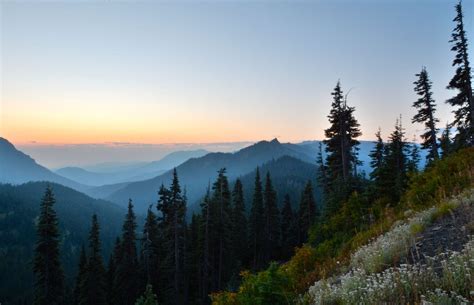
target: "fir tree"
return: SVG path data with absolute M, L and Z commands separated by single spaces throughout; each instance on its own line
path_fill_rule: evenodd
M 452 46 L 451 50 L 456 53 L 452 65 L 456 67 L 455 74 L 448 84 L 447 89 L 457 90 L 457 95 L 447 100 L 447 103 L 457 108 L 453 112 L 455 116 L 453 124 L 457 127 L 458 133 L 456 134 L 454 142 L 456 147 L 470 146 L 474 145 L 474 106 L 471 77 L 471 69 L 468 54 L 468 42 L 464 24 L 462 6 L 460 1 L 455 7 L 456 11 L 456 17 L 452 20 L 457 24 L 453 30 L 450 42 Z
M 82 246 L 81 249 L 78 267 L 78 273 L 76 277 L 75 287 L 73 292 L 74 296 L 74 305 L 78 305 L 80 300 L 80 296 L 82 295 L 81 288 L 86 273 L 87 263 L 87 259 L 86 252 L 84 246 Z
M 34 265 L 35 282 L 34 287 L 34 305 L 54 305 L 63 303 L 64 295 L 64 277 L 63 270 L 61 266 L 59 248 L 59 240 L 58 219 L 55 211 L 53 207 L 56 201 L 51 186 L 50 188 L 49 184 L 41 201 L 40 213 L 37 225 L 37 240 L 35 248 Z
M 308 232 L 311 227 L 316 219 L 316 203 L 315 203 L 311 181 L 308 181 L 305 187 L 301 196 L 301 199 L 299 211 L 299 244 L 306 242 L 308 237 Z
M 266 176 L 264 194 L 264 216 L 265 220 L 264 233 L 264 240 L 265 244 L 264 251 L 264 264 L 268 264 L 271 260 L 277 257 L 279 243 L 280 237 L 279 231 L 280 227 L 279 220 L 279 212 L 277 204 L 277 198 L 276 191 L 274 190 L 269 172 L 267 172 Z
M 378 141 L 374 142 L 374 147 L 372 151 L 370 152 L 369 156 L 371 160 L 370 163 L 371 169 L 372 167 L 372 172 L 370 173 L 370 177 L 373 181 L 377 181 L 379 177 L 381 169 L 382 169 L 384 160 L 384 155 L 385 145 L 382 138 L 380 128 L 379 128 L 375 135 L 376 135 L 377 140 Z
M 206 305 L 209 301 L 208 298 L 209 290 L 211 289 L 210 276 L 211 263 L 210 250 L 211 213 L 211 209 L 210 186 L 208 186 L 206 194 L 201 204 L 201 213 L 202 217 L 201 226 L 200 230 L 202 231 L 202 246 L 201 263 L 202 267 L 200 273 L 201 273 L 200 286 L 200 297 L 204 302 Z
M 169 280 L 169 287 L 163 291 L 163 299 L 168 304 L 183 304 L 185 301 L 185 249 L 186 223 L 185 219 L 186 211 L 186 201 L 182 194 L 176 169 L 174 169 L 172 182 L 169 189 L 162 186 L 159 193 L 160 197 L 158 208 L 162 213 L 162 223 L 164 240 L 163 245 L 165 252 L 163 255 L 163 276 Z
M 401 117 L 396 121 L 395 128 L 389 138 L 389 142 L 386 146 L 383 169 L 379 180 L 380 186 L 380 194 L 381 194 L 389 199 L 394 203 L 398 202 L 403 192 L 407 185 L 408 179 L 407 174 L 408 160 L 408 146 L 405 137 L 405 133 L 401 121 Z
M 213 190 L 212 202 L 214 214 L 213 229 L 215 237 L 213 250 L 216 252 L 214 256 L 216 259 L 214 268 L 216 271 L 215 277 L 216 289 L 219 290 L 223 288 L 223 284 L 226 283 L 230 276 L 230 259 L 232 255 L 231 234 L 232 227 L 231 216 L 231 194 L 229 189 L 227 177 L 225 175 L 225 168 L 223 168 L 218 171 L 218 177 L 212 188 Z
M 118 297 L 115 280 L 116 275 L 117 263 L 120 259 L 121 251 L 121 241 L 119 237 L 117 237 L 115 243 L 114 247 L 113 252 L 110 256 L 107 269 L 107 296 L 108 304 L 111 305 L 118 304 L 117 295 Z
M 117 262 L 115 285 L 117 297 L 117 305 L 128 305 L 133 303 L 137 298 L 139 294 L 138 279 L 138 272 L 139 268 L 136 245 L 137 236 L 136 238 L 136 217 L 133 208 L 132 200 L 130 198 L 128 205 L 128 211 L 123 226 L 119 259 Z
M 327 194 L 329 191 L 328 183 L 327 170 L 323 155 L 323 143 L 319 141 L 318 147 L 318 151 L 316 160 L 317 168 L 317 180 L 321 189 L 323 190 L 323 194 Z
M 264 218 L 264 214 L 263 197 L 261 180 L 260 179 L 259 168 L 257 168 L 255 178 L 254 191 L 250 216 L 249 222 L 250 232 L 249 240 L 252 258 L 252 268 L 257 271 L 263 267 L 263 256 L 264 234 L 265 223 Z
M 338 205 L 348 197 L 354 188 L 354 177 L 356 174 L 356 168 L 359 163 L 357 156 L 359 141 L 356 140 L 361 134 L 357 120 L 354 117 L 355 108 L 348 106 L 339 82 L 339 80 L 332 94 L 333 100 L 330 113 L 328 117 L 331 126 L 325 130 L 326 141 L 324 140 L 327 155 L 326 160 L 328 193 L 325 198 L 328 206 L 326 210 L 330 213 L 334 212 L 338 209 Z
M 162 244 L 161 235 L 159 228 L 157 216 L 155 215 L 150 206 L 147 213 L 143 230 L 142 247 L 141 255 L 142 259 L 142 269 L 144 272 L 143 276 L 147 285 L 152 285 L 155 295 L 159 293 L 158 289 L 161 284 L 160 263 L 160 256 L 161 252 L 160 245 Z
M 409 155 L 410 157 L 408 161 L 407 168 L 408 173 L 413 174 L 417 173 L 419 169 L 419 164 L 421 159 L 419 150 L 418 146 L 416 142 L 416 138 L 414 135 L 413 141 L 410 146 L 410 150 Z
M 447 156 L 452 152 L 453 148 L 452 146 L 453 146 L 451 138 L 451 133 L 449 124 L 447 123 L 445 128 L 439 140 L 440 140 L 440 144 L 441 152 L 443 158 Z
M 436 110 L 434 101 L 432 97 L 431 87 L 432 85 L 425 67 L 423 67 L 420 73 L 416 74 L 418 80 L 414 82 L 415 87 L 414 91 L 420 96 L 418 100 L 413 103 L 413 107 L 418 110 L 412 119 L 412 123 L 424 123 L 425 127 L 425 132 L 420 136 L 423 140 L 422 145 L 421 143 L 422 148 L 428 150 L 426 158 L 428 162 L 439 159 L 437 137 L 438 130 L 435 125 L 440 121 L 434 116 Z
M 281 255 L 282 259 L 289 259 L 293 253 L 294 249 L 297 244 L 298 234 L 297 223 L 291 204 L 290 196 L 286 193 L 284 200 L 283 207 L 281 211 Z
M 107 305 L 106 296 L 106 276 L 101 253 L 101 249 L 99 233 L 99 224 L 95 213 L 92 218 L 92 224 L 89 236 L 89 255 L 88 255 L 86 271 L 80 286 L 80 290 L 79 305 Z
M 188 251 L 189 252 L 188 257 L 187 273 L 189 274 L 189 300 L 190 304 L 202 304 L 200 292 L 202 291 L 201 283 L 202 269 L 201 261 L 202 255 L 202 231 L 201 229 L 202 219 L 201 215 L 193 213 L 190 225 L 188 229 L 188 237 L 187 239 L 189 244 Z
M 246 216 L 243 188 L 241 181 L 237 179 L 234 185 L 232 196 L 233 201 L 232 212 L 232 237 L 233 251 L 235 255 L 236 263 L 234 267 L 236 273 L 238 273 L 243 265 L 247 263 L 248 255 L 248 233 L 247 229 L 248 223 Z

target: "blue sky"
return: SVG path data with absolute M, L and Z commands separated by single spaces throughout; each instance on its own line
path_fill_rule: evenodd
M 409 138 L 420 133 L 422 126 L 409 124 L 414 112 L 411 106 L 416 97 L 413 91 L 414 75 L 426 66 L 433 82 L 434 97 L 438 103 L 438 116 L 443 124 L 451 119 L 450 108 L 443 102 L 455 93 L 444 89 L 453 73 L 449 41 L 453 23 L 455 1 L 372 1 L 209 1 L 205 2 L 103 1 L 1 2 L 1 114 L 0 134 L 17 143 L 25 145 L 33 141 L 45 144 L 98 143 L 118 141 L 140 143 L 169 143 L 253 141 L 278 137 L 282 141 L 298 141 L 310 139 L 322 139 L 331 100 L 330 93 L 339 78 L 345 91 L 352 87 L 348 102 L 356 108 L 356 116 L 361 125 L 364 139 L 373 139 L 376 130 L 380 125 L 385 136 L 390 132 L 398 115 L 402 113 Z M 473 3 L 465 0 L 464 7 L 466 28 L 469 40 L 473 41 Z

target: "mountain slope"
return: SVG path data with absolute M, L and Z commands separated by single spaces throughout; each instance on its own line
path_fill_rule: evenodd
M 87 186 L 81 184 L 61 176 L 52 172 L 46 168 L 36 163 L 36 161 L 29 156 L 18 150 L 8 140 L 0 137 L 0 183 L 6 183 L 19 184 L 31 181 L 49 181 L 61 184 L 82 191 L 88 188 Z
M 308 180 L 312 181 L 314 190 L 314 194 L 318 203 L 320 203 L 321 193 L 320 189 L 314 185 L 316 178 L 316 166 L 293 157 L 288 156 L 284 156 L 274 160 L 272 160 L 262 165 L 259 169 L 263 186 L 265 180 L 266 172 L 270 173 L 273 186 L 277 193 L 277 196 L 279 207 L 282 207 L 284 197 L 287 193 L 290 197 L 293 209 L 298 209 L 301 194 Z M 256 172 L 255 170 L 241 177 L 240 178 L 243 186 L 245 199 L 247 210 L 250 210 L 253 193 Z
M 188 199 L 188 206 L 192 210 L 205 191 L 208 184 L 214 180 L 220 168 L 226 168 L 229 181 L 253 171 L 257 166 L 274 159 L 287 155 L 308 162 L 312 162 L 311 153 L 306 149 L 298 145 L 290 144 L 282 144 L 275 139 L 271 141 L 262 141 L 248 147 L 242 149 L 235 153 L 210 153 L 202 157 L 188 160 L 176 168 L 180 179 L 181 186 L 186 188 Z M 136 204 L 138 212 L 145 212 L 149 204 L 157 201 L 157 192 L 161 184 L 170 185 L 172 175 L 171 171 L 154 178 L 143 181 L 131 183 L 108 196 L 106 199 L 124 206 L 129 198 L 132 198 Z
M 47 186 L 47 182 L 32 182 L 16 186 L 0 183 L 0 275 L 15 274 L 15 277 L 0 277 L 0 295 L 2 299 L 2 303 L 9 304 L 15 299 L 21 297 L 30 298 L 32 293 L 33 275 L 31 271 L 31 264 L 34 246 L 36 239 L 35 222 L 39 213 L 40 201 Z M 81 245 L 87 245 L 87 241 L 92 214 L 97 213 L 100 224 L 103 254 L 107 258 L 111 251 L 116 237 L 120 234 L 121 226 L 126 210 L 112 203 L 102 200 L 93 199 L 81 193 L 58 184 L 52 184 L 56 200 L 55 208 L 58 213 L 61 237 L 61 249 L 62 261 L 67 281 L 70 285 L 75 274 Z
M 440 251 L 459 250 L 473 232 L 474 212 L 474 179 L 472 174 L 474 170 L 474 148 L 467 148 L 439 160 L 420 174 L 413 176 L 401 200 L 397 204 L 377 207 L 377 202 L 371 204 L 382 211 L 379 216 L 355 230 L 350 227 L 356 220 L 357 208 L 346 209 L 350 205 L 344 205 L 324 223 L 311 229 L 309 242 L 296 250 L 292 258 L 281 265 L 272 264 L 264 271 L 246 275 L 238 289 L 212 295 L 214 305 L 259 304 L 282 304 L 297 303 L 302 300 L 304 304 L 352 304 L 356 303 L 371 304 L 419 304 L 424 297 L 430 297 L 430 304 L 461 304 L 459 296 L 468 299 L 464 302 L 469 305 L 474 300 L 471 292 L 474 279 L 471 271 L 474 266 L 474 243 L 472 239 L 465 245 L 463 252 L 445 253 L 435 257 L 434 266 L 422 270 L 417 266 L 402 264 L 403 260 L 418 263 L 426 256 L 436 255 Z M 356 193 L 352 198 L 353 207 L 358 207 Z

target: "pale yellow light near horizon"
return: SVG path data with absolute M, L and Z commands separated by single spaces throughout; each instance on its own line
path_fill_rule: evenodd
M 65 95 L 56 95 L 48 92 L 34 96 L 21 95 L 2 98 L 2 112 L 1 135 L 17 144 L 39 143 L 44 144 L 73 144 L 113 142 L 156 143 L 198 143 L 254 141 L 276 137 L 286 141 L 300 141 L 294 135 L 304 135 L 305 132 L 292 127 L 288 118 L 282 117 L 276 120 L 260 115 L 253 117 L 243 117 L 240 112 L 224 111 L 218 107 L 211 109 L 200 107 L 198 100 L 195 105 L 174 100 L 168 97 L 165 101 L 140 102 L 139 106 L 129 99 L 103 93 L 96 95 L 78 93 Z M 314 126 L 307 133 L 307 139 L 314 139 Z M 274 128 L 280 124 L 285 128 Z M 258 104 L 254 107 L 258 110 Z

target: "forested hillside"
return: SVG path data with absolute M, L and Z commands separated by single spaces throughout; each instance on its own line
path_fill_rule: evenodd
M 428 67 L 422 67 L 406 77 L 412 84 L 412 99 L 399 101 L 412 106 L 414 115 L 408 119 L 394 113 L 392 130 L 372 130 L 375 137 L 366 161 L 371 172 L 361 171 L 361 145 L 362 129 L 348 89 L 337 79 L 332 92 L 327 94 L 329 108 L 323 142 L 296 145 L 277 141 L 262 141 L 233 153 L 212 153 L 186 161 L 168 172 L 148 180 L 102 187 L 108 190 L 107 201 L 94 199 L 65 187 L 41 182 L 18 185 L 0 185 L 0 302 L 4 304 L 65 305 L 302 305 L 325 304 L 470 304 L 474 302 L 473 248 L 474 220 L 474 103 L 471 71 L 462 3 L 455 5 L 454 27 L 448 46 L 453 54 L 454 73 L 446 88 L 452 97 L 446 101 L 454 117 L 441 132 L 437 101 L 433 89 Z M 421 129 L 420 144 L 408 139 L 405 127 L 409 122 Z M 11 280 L 3 274 L 18 274 Z M 31 165 L 34 160 L 21 156 Z
M 16 186 L 4 184 L 0 184 L 0 258 L 0 275 L 0 292 L 3 304 L 21 304 L 21 300 L 31 300 L 33 292 L 33 285 L 32 262 L 36 239 L 35 226 L 38 222 L 39 206 L 43 194 L 48 184 L 44 182 L 32 182 Z M 59 219 L 59 229 L 61 233 L 61 243 L 60 247 L 62 264 L 66 277 L 67 286 L 71 289 L 73 285 L 73 280 L 77 271 L 77 262 L 80 253 L 81 247 L 86 245 L 88 235 L 90 219 L 94 213 L 98 215 L 98 219 L 103 223 L 101 233 L 103 241 L 103 255 L 108 256 L 113 248 L 115 237 L 120 231 L 120 227 L 126 210 L 107 201 L 93 199 L 72 189 L 56 184 L 50 184 L 56 196 L 56 208 Z M 16 276 L 4 276 L 13 274 Z

